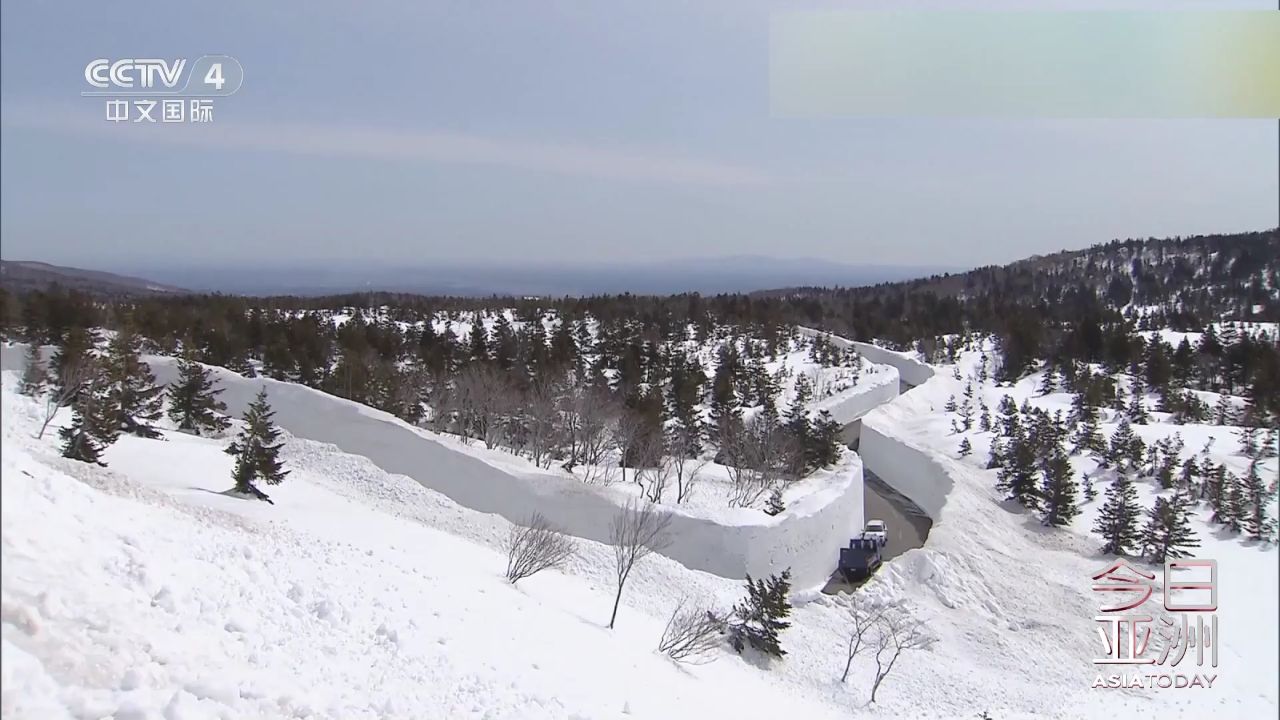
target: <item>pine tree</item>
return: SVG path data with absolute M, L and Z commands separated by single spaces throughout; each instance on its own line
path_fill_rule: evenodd
M 229 419 L 222 415 L 226 410 L 226 405 L 216 397 L 224 390 L 215 389 L 211 374 L 188 353 L 178 363 L 179 378 L 168 388 L 170 404 L 168 415 L 180 430 L 199 435 L 206 433 L 215 434 L 224 430 L 230 425 Z
M 997 489 L 1007 493 L 1009 499 L 1015 500 L 1025 507 L 1038 510 L 1040 506 L 1039 489 L 1036 482 L 1036 455 L 1035 448 L 1031 441 L 1020 432 L 1010 439 L 1002 451 L 1002 466 L 998 473 Z
M 1148 521 L 1144 529 L 1142 539 L 1145 556 L 1152 562 L 1162 564 L 1168 558 L 1186 557 L 1191 549 L 1198 547 L 1200 543 L 1190 525 L 1185 509 L 1177 500 L 1158 497 L 1154 506 L 1148 511 Z
M 961 439 L 962 440 L 958 449 L 958 453 L 961 458 L 966 457 L 972 453 L 972 446 L 967 436 Z
M 1082 487 L 1085 500 L 1091 502 L 1097 498 L 1097 491 L 1092 477 L 1086 473 L 1082 479 Z
M 757 650 L 776 657 L 783 657 L 787 652 L 782 650 L 779 641 L 779 634 L 791 625 L 786 619 L 792 610 L 788 598 L 790 587 L 790 568 L 777 575 L 773 575 L 767 580 L 754 580 L 747 574 L 746 581 L 748 596 L 745 600 L 734 607 L 729 628 L 730 644 L 740 653 L 748 645 Z
M 819 412 L 817 419 L 813 421 L 811 433 L 812 440 L 811 444 L 812 460 L 813 467 L 828 467 L 836 463 L 841 458 L 841 440 L 842 426 L 833 419 L 828 411 L 824 409 Z
M 781 489 L 780 487 L 775 487 L 769 497 L 764 510 L 765 513 L 771 516 L 776 516 L 785 510 Z
M 71 405 L 75 401 L 76 393 L 64 393 L 63 382 L 82 384 L 82 375 L 88 376 L 90 369 L 97 370 L 96 361 L 93 351 L 97 343 L 97 337 L 94 332 L 82 327 L 72 327 L 64 333 L 61 343 L 56 350 L 50 364 L 51 383 L 60 393 L 67 396 L 63 406 Z
M 32 397 L 38 397 L 43 394 L 50 381 L 49 372 L 42 358 L 40 347 L 37 343 L 33 343 L 28 346 L 25 356 L 23 373 L 19 388 L 19 393 Z
M 1052 451 L 1050 456 L 1043 463 L 1040 495 L 1043 500 L 1042 511 L 1044 524 L 1053 527 L 1067 526 L 1080 512 L 1076 497 L 1077 486 L 1070 463 L 1065 453 L 1059 448 Z
M 1244 528 L 1252 538 L 1259 540 L 1271 540 L 1275 532 L 1275 521 L 1269 516 L 1268 509 L 1272 498 L 1258 470 L 1259 462 L 1255 460 L 1250 465 L 1242 484 L 1243 497 L 1245 504 Z
M 226 449 L 227 453 L 237 458 L 233 474 L 236 492 L 253 496 L 270 502 L 269 498 L 256 487 L 255 483 L 260 480 L 269 485 L 280 484 L 289 471 L 283 470 L 278 455 L 283 443 L 275 443 L 281 431 L 273 424 L 273 413 L 267 399 L 265 386 L 247 408 L 243 418 L 245 425 L 234 442 Z
M 159 438 L 161 434 L 148 424 L 157 421 L 162 415 L 163 387 L 158 386 L 148 364 L 140 360 L 140 338 L 130 329 L 125 328 L 118 331 L 109 346 L 105 361 L 106 378 L 109 383 L 112 403 L 118 413 L 117 418 L 121 430 L 137 436 L 152 439 Z
M 1094 526 L 1093 531 L 1104 539 L 1103 553 L 1114 554 L 1125 554 L 1138 549 L 1142 534 L 1139 524 L 1142 517 L 1142 509 L 1139 503 L 1136 488 L 1126 475 L 1119 473 L 1106 490 L 1104 502 Z
M 71 402 L 72 420 L 70 425 L 61 429 L 59 435 L 63 441 L 62 456 L 84 462 L 105 465 L 100 459 L 101 453 L 119 437 L 119 426 L 117 410 L 112 404 L 112 395 L 102 369 L 94 359 L 87 371 L 88 377 Z

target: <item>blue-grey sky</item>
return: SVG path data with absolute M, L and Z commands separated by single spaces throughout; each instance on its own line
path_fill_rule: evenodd
M 850 263 L 972 266 L 1119 238 L 1265 229 L 1278 223 L 1276 121 L 1094 121 L 903 119 L 783 119 L 769 116 L 769 13 L 799 7 L 957 7 L 955 2 L 772 3 L 761 0 L 601 2 L 547 0 L 502 2 L 225 0 L 215 3 L 121 0 L 98 3 L 6 0 L 1 20 L 0 252 L 6 257 L 119 270 L 168 264 L 372 260 L 409 264 L 461 259 L 622 261 L 745 254 L 828 258 Z M 85 64 L 98 57 L 194 58 L 215 52 L 236 56 L 245 68 L 245 84 L 236 96 L 216 100 L 212 126 L 124 126 L 105 121 L 102 99 L 80 98 Z M 1274 0 L 1130 1 L 1125 7 L 1274 8 Z M 1057 0 L 1058 8 L 1115 8 L 1118 2 Z M 1007 0 L 973 7 L 1046 7 L 1051 3 Z

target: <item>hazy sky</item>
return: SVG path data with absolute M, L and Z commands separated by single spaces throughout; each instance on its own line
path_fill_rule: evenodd
M 112 269 L 203 262 L 232 263 L 293 258 L 429 263 L 434 259 L 522 258 L 620 260 L 737 254 L 820 257 L 855 263 L 971 266 L 1124 237 L 1264 229 L 1278 224 L 1276 121 L 799 120 L 770 117 L 767 79 L 770 12 L 801 7 L 930 7 L 922 2 L 801 3 L 748 0 L 609 2 L 499 2 L 226 0 L 214 3 L 120 0 L 94 3 L 5 0 L 0 41 L 3 113 L 0 251 L 6 257 Z M 216 53 L 233 54 L 245 67 L 245 86 L 233 97 L 216 100 L 212 126 L 123 126 L 105 121 L 102 99 L 81 98 L 85 63 L 99 57 L 194 57 Z M 1275 8 L 1274 1 L 1059 1 L 1054 7 Z M 1014 1 L 968 7 L 1019 7 Z

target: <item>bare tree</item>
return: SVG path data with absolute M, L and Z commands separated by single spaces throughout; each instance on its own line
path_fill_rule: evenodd
M 855 598 L 855 603 L 851 609 L 850 614 L 852 622 L 847 645 L 846 663 L 841 678 L 841 683 L 846 682 L 854 659 L 857 655 L 870 647 L 874 638 L 871 632 L 879 627 L 881 619 L 888 608 L 887 606 L 874 607 L 859 603 Z
M 468 364 L 455 378 L 450 396 L 445 404 L 458 433 L 464 436 L 481 439 L 490 450 L 506 441 L 508 426 L 507 420 L 515 393 L 507 374 L 490 363 L 474 362 Z
M 665 453 L 662 436 L 655 433 L 643 437 L 639 443 L 639 448 L 636 454 L 640 457 L 653 458 L 652 460 L 644 463 L 644 467 L 637 468 L 636 473 L 637 482 L 641 485 L 645 498 L 652 502 L 661 504 L 670 480 L 675 474 L 681 462 L 680 458 Z
M 691 497 L 703 470 L 710 461 L 706 459 L 698 459 L 690 466 L 690 462 L 681 457 L 675 467 L 675 475 L 677 496 L 676 500 L 677 504 L 683 503 Z
M 561 391 L 560 384 L 550 380 L 535 380 L 524 396 L 524 427 L 523 448 L 529 455 L 530 460 L 537 466 L 544 468 L 551 467 L 552 453 L 558 422 L 558 397 Z
M 693 664 L 703 664 L 715 659 L 709 655 L 722 644 L 725 627 L 725 620 L 720 614 L 709 608 L 696 604 L 689 606 L 683 598 L 674 609 L 665 628 L 658 647 L 659 651 L 679 662 Z
M 882 682 L 890 673 L 899 657 L 904 651 L 929 649 L 938 639 L 927 633 L 922 621 L 913 618 L 903 610 L 899 609 L 893 612 L 887 612 L 879 619 L 874 659 L 876 663 L 876 673 L 869 702 L 874 703 L 876 694 Z
M 87 384 L 98 376 L 98 366 L 96 358 L 86 354 L 67 358 L 58 372 L 57 382 L 47 388 L 45 396 L 45 417 L 36 438 L 41 439 L 47 428 L 62 407 L 69 405 L 76 396 Z
M 624 586 L 636 562 L 653 552 L 660 552 L 670 544 L 669 526 L 671 521 L 671 515 L 657 512 L 655 506 L 649 502 L 629 500 L 615 517 L 612 524 L 610 541 L 615 552 L 617 591 L 608 627 L 613 629 Z
M 569 436 L 570 450 L 570 460 L 566 467 L 583 466 L 583 480 L 588 483 L 599 482 L 606 485 L 611 484 L 617 468 L 606 464 L 608 452 L 615 446 L 619 414 L 617 404 L 607 390 L 596 388 L 576 388 L 567 401 L 565 428 Z
M 542 570 L 561 567 L 576 554 L 573 540 L 555 528 L 539 513 L 533 513 L 527 526 L 513 525 L 504 546 L 508 555 L 506 577 L 513 584 Z

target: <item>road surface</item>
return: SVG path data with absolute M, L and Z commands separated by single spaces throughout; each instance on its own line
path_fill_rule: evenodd
M 922 547 L 932 526 L 932 521 L 917 505 L 885 483 L 868 468 L 864 468 L 864 520 L 878 519 L 885 521 L 888 529 L 888 541 L 882 552 L 882 560 L 887 561 L 911 549 Z M 825 593 L 851 592 L 862 583 L 848 583 L 836 571 L 823 589 Z M 860 424 L 859 420 L 844 428 L 843 440 L 852 448 L 856 449 Z M 851 538 L 859 529 L 851 529 Z

